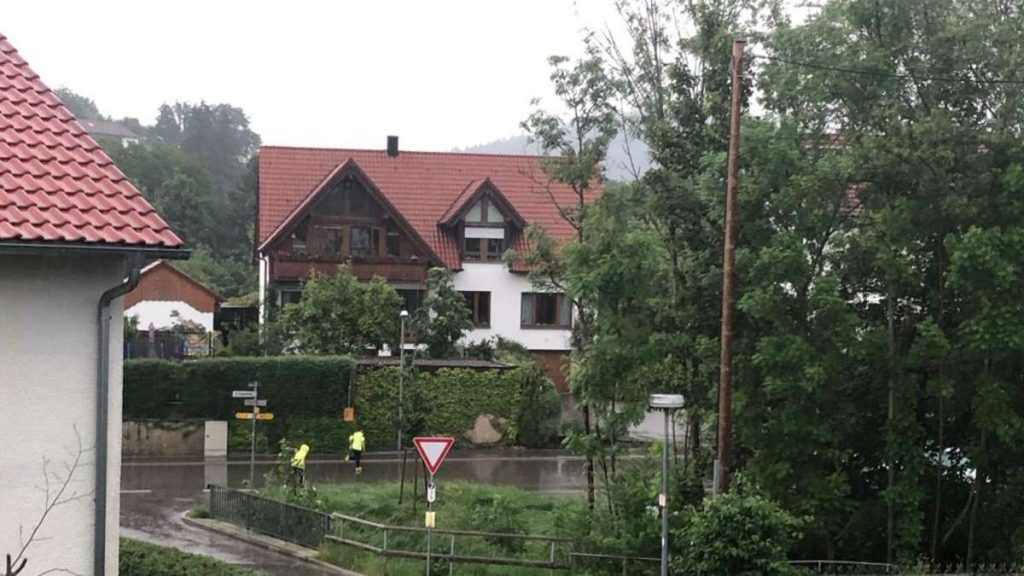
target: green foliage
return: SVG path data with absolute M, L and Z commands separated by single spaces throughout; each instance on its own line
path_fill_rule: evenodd
M 533 363 L 523 363 L 518 370 L 518 378 L 520 385 L 519 398 L 514 420 L 514 442 L 518 445 L 526 447 L 545 447 L 556 445 L 560 435 L 561 405 L 561 396 L 551 380 Z
M 730 493 L 707 499 L 700 507 L 685 512 L 682 524 L 673 534 L 673 564 L 697 573 L 741 575 L 782 575 L 800 573 L 787 563 L 787 552 L 800 535 L 801 522 L 786 512 L 775 503 L 765 497 L 741 489 Z
M 408 371 L 404 382 L 403 427 L 405 439 L 418 435 L 450 435 L 460 439 L 472 428 L 478 416 L 484 414 L 491 416 L 493 425 L 499 432 L 515 421 L 520 412 L 531 408 L 522 402 L 521 391 L 526 380 L 534 376 L 526 369 L 477 371 L 465 369 L 442 368 L 434 372 Z M 354 395 L 359 425 L 366 434 L 369 449 L 375 450 L 392 447 L 396 429 L 399 369 L 388 367 L 360 373 Z M 528 428 L 530 439 L 545 438 L 542 431 L 534 432 Z
M 433 358 L 449 358 L 457 355 L 457 344 L 465 332 L 473 328 L 472 313 L 468 307 L 464 297 L 454 288 L 451 272 L 444 268 L 435 268 L 428 270 L 427 285 L 427 293 L 420 308 L 414 312 L 414 321 L 419 341 L 426 345 L 427 355 Z
M 362 355 L 371 354 L 386 345 L 395 346 L 399 338 L 399 313 L 402 302 L 401 296 L 380 278 L 374 278 L 370 283 L 360 283 L 347 266 L 341 266 L 333 277 L 314 271 L 304 283 L 302 299 L 298 303 L 286 305 L 281 314 L 280 321 L 285 330 L 293 336 L 300 351 L 313 354 L 347 354 Z
M 85 96 L 81 95 L 66 87 L 60 87 L 54 90 L 54 93 L 75 117 L 77 120 L 100 120 L 104 119 L 97 106 L 94 100 Z
M 254 576 L 258 573 L 249 570 L 232 566 L 220 561 L 207 557 L 185 553 L 173 548 L 164 547 L 129 539 L 120 539 L 119 572 L 122 576 L 179 576 L 185 574 L 192 576 Z

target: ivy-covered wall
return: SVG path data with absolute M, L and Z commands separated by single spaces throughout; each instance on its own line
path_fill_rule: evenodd
M 165 420 L 206 419 L 229 420 L 229 451 L 248 451 L 250 439 L 248 422 L 232 419 L 235 412 L 245 410 L 241 400 L 231 398 L 231 390 L 244 389 L 249 381 L 260 381 L 260 396 L 269 400 L 267 410 L 275 414 L 275 420 L 257 423 L 257 448 L 262 453 L 274 452 L 280 439 L 310 444 L 315 454 L 345 453 L 348 435 L 359 426 L 367 436 L 369 450 L 392 450 L 395 446 L 399 368 L 392 367 L 355 371 L 354 364 L 346 357 L 289 356 L 261 358 L 216 358 L 187 363 L 132 359 L 124 363 L 124 420 L 160 419 Z M 410 370 L 406 372 L 403 401 L 406 439 L 423 434 L 450 435 L 462 440 L 481 414 L 489 414 L 496 429 L 505 433 L 504 442 L 544 445 L 557 441 L 559 399 L 553 385 L 532 366 L 506 370 L 442 369 L 432 373 Z M 356 410 L 356 423 L 342 422 L 342 413 L 349 400 L 348 387 L 353 378 L 352 403 Z

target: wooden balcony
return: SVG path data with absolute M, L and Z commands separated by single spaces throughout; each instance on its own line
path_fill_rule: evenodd
M 351 269 L 358 279 L 366 281 L 377 275 L 390 282 L 424 283 L 427 276 L 427 264 L 422 261 L 399 260 L 393 257 L 377 257 L 373 258 L 361 258 L 350 262 Z M 304 280 L 314 270 L 330 275 L 334 274 L 343 262 L 324 260 L 299 260 L 272 258 L 270 264 L 270 278 L 272 282 L 291 282 Z

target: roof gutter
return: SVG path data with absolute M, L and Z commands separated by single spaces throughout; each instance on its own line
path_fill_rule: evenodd
M 98 325 L 96 433 L 95 505 L 94 544 L 94 575 L 99 576 L 106 575 L 106 539 L 107 523 L 109 407 L 110 389 L 109 377 L 110 367 L 110 339 L 111 305 L 113 300 L 133 290 L 138 284 L 144 255 L 140 253 L 128 254 L 126 280 L 102 293 L 98 303 Z
M 113 254 L 126 256 L 137 255 L 151 259 L 163 259 L 182 260 L 190 258 L 191 250 L 187 249 L 108 244 L 91 244 L 68 242 L 34 242 L 0 241 L 0 252 L 28 254 L 52 253 L 82 253 Z

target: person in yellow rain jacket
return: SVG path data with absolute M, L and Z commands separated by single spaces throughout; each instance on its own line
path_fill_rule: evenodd
M 361 471 L 361 457 L 365 447 L 365 436 L 361 430 L 358 430 L 349 436 L 349 442 L 351 454 L 346 459 L 350 458 L 355 461 L 357 473 Z
M 302 444 L 296 451 L 291 461 L 291 470 L 290 481 L 299 487 L 304 486 L 304 476 L 306 464 L 306 458 L 310 449 L 307 444 Z

